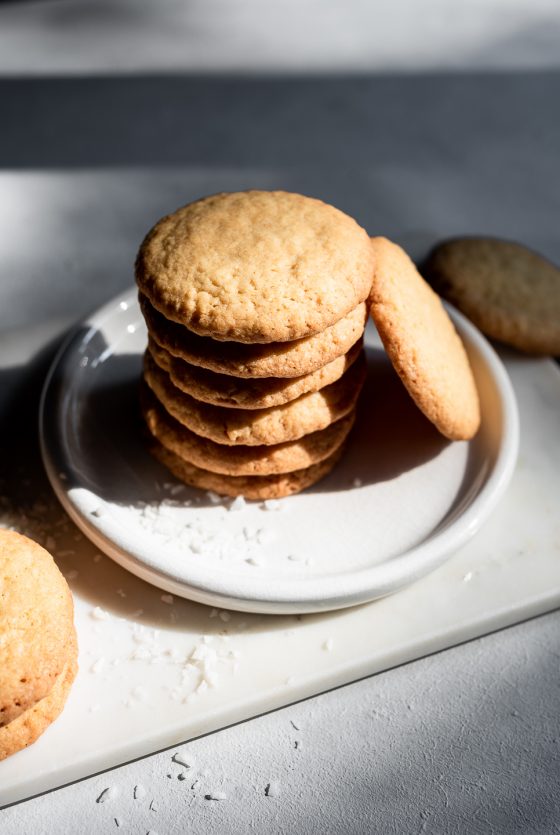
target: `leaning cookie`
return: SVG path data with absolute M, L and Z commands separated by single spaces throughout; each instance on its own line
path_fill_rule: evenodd
M 228 446 L 216 443 L 193 433 L 170 416 L 145 383 L 141 391 L 141 409 L 148 430 L 161 445 L 182 459 L 202 469 L 231 476 L 276 475 L 306 468 L 329 458 L 341 445 L 349 434 L 355 419 L 354 411 L 324 429 L 307 435 L 297 440 L 275 445 L 251 446 Z
M 182 391 L 198 400 L 211 404 L 228 408 L 249 409 L 261 409 L 282 405 L 296 399 L 302 395 L 319 390 L 339 379 L 358 357 L 362 348 L 361 340 L 346 354 L 311 373 L 294 378 L 260 378 L 256 379 L 236 378 L 230 375 L 219 374 L 197 367 L 175 357 L 150 338 L 148 348 L 155 362 L 168 373 L 174 385 Z
M 0 761 L 34 743 L 58 717 L 63 709 L 77 672 L 77 645 L 74 636 L 69 642 L 67 649 L 68 659 L 47 695 L 8 724 L 0 728 Z
M 323 429 L 348 414 L 355 408 L 366 374 L 365 358 L 361 356 L 339 380 L 319 391 L 309 393 L 281 406 L 259 410 L 231 409 L 207 404 L 194 399 L 174 386 L 168 374 L 162 370 L 147 351 L 144 358 L 144 379 L 160 402 L 174 418 L 193 432 L 220 444 L 231 445 L 239 444 L 252 446 L 276 444 L 296 440 L 309 433 Z
M 264 343 L 295 340 L 315 334 L 334 324 L 367 298 L 373 269 L 373 256 L 367 234 L 353 219 L 336 208 L 316 199 L 286 191 L 252 191 L 217 194 L 192 203 L 161 219 L 148 234 L 141 245 L 136 262 L 136 278 L 140 290 L 165 317 L 202 336 L 245 343 Z
M 294 378 L 313 372 L 345 354 L 361 339 L 367 319 L 368 313 L 366 303 L 361 303 L 334 324 L 318 334 L 291 342 L 276 342 L 265 344 L 247 344 L 231 342 L 224 343 L 207 337 L 198 336 L 184 327 L 167 319 L 153 307 L 145 296 L 140 292 L 138 301 L 150 335 L 155 342 L 174 356 L 196 366 L 222 374 L 245 378 Z
M 440 299 L 423 279 L 406 253 L 397 245 L 384 238 L 379 237 L 371 239 L 377 262 L 369 302 L 371 314 L 387 353 L 402 381 L 419 408 L 444 436 L 453 440 L 469 440 L 477 432 L 480 422 L 480 411 L 478 395 L 474 379 L 464 347 Z
M 536 253 L 517 243 L 488 238 L 465 238 L 447 241 L 436 247 L 429 256 L 424 269 L 425 274 L 437 291 L 456 305 L 487 335 L 527 353 L 560 355 L 560 269 Z
M 330 472 L 338 461 L 342 453 L 343 445 L 325 460 L 308 468 L 276 475 L 260 476 L 230 476 L 212 472 L 199 468 L 179 457 L 155 440 L 150 449 L 155 458 L 161 462 L 175 477 L 186 484 L 222 495 L 235 497 L 242 496 L 248 499 L 259 500 L 281 498 L 300 492 L 316 483 Z

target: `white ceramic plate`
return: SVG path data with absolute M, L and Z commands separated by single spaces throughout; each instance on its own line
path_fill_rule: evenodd
M 166 591 L 217 607 L 258 612 L 299 613 L 347 607 L 391 593 L 434 569 L 474 535 L 506 489 L 516 462 L 519 434 L 517 408 L 511 384 L 502 363 L 482 335 L 460 313 L 449 311 L 467 347 L 481 397 L 482 427 L 471 443 L 450 443 L 440 436 L 414 406 L 387 360 L 372 325 L 366 333 L 369 374 L 360 405 L 360 416 L 343 460 L 328 478 L 301 494 L 273 504 L 248 502 L 239 510 L 230 508 L 231 500 L 215 501 L 215 497 L 181 485 L 145 450 L 137 404 L 137 388 L 147 333 L 132 288 L 94 313 L 73 332 L 60 351 L 46 381 L 41 406 L 40 429 L 43 458 L 52 486 L 69 515 L 98 547 L 131 572 Z

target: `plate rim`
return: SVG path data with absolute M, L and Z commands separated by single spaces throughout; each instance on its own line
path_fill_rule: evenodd
M 473 537 L 492 512 L 508 486 L 514 471 L 519 447 L 519 414 L 514 390 L 505 367 L 490 343 L 470 321 L 449 304 L 445 306 L 458 332 L 474 345 L 491 375 L 502 406 L 503 428 L 498 451 L 492 469 L 481 488 L 458 517 L 441 531 L 386 561 L 345 574 L 332 574 L 322 577 L 288 579 L 258 593 L 228 594 L 226 582 L 200 583 L 178 578 L 172 573 L 148 563 L 142 556 L 126 549 L 119 536 L 112 533 L 110 521 L 95 523 L 72 496 L 60 474 L 63 467 L 55 465 L 56 453 L 49 449 L 45 427 L 47 407 L 54 378 L 82 329 L 97 329 L 120 306 L 124 313 L 135 301 L 136 288 L 130 287 L 99 307 L 75 325 L 56 353 L 43 384 L 39 409 L 39 437 L 41 454 L 50 484 L 64 509 L 80 530 L 103 552 L 127 570 L 158 588 L 207 605 L 241 611 L 269 614 L 295 614 L 333 610 L 364 603 L 391 593 L 413 582 L 436 568 Z M 244 592 L 259 587 L 259 577 L 248 576 L 238 582 Z M 63 432 L 58 424 L 60 440 L 59 453 L 64 449 Z

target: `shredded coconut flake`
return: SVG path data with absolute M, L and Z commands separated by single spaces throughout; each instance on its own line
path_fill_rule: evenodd
M 146 792 L 145 787 L 141 784 L 137 784 L 134 788 L 133 795 L 134 799 L 141 799 L 145 796 Z
M 116 786 L 112 786 L 105 788 L 97 798 L 95 803 L 104 803 L 110 800 L 114 799 L 118 796 L 119 792 Z
M 229 511 L 240 511 L 245 509 L 247 504 L 243 496 L 238 496 L 229 504 Z
M 102 656 L 95 661 L 90 668 L 92 673 L 97 674 L 102 670 L 105 665 L 105 658 Z
M 181 754 L 180 752 L 176 752 L 172 757 L 172 761 L 177 764 L 186 769 L 191 769 L 194 767 L 192 763 L 186 759 L 185 755 Z
M 279 511 L 284 509 L 283 503 L 276 499 L 268 499 L 262 502 L 262 509 L 269 511 Z
M 270 781 L 265 788 L 265 796 L 270 797 L 279 797 L 281 794 L 281 787 L 279 781 Z

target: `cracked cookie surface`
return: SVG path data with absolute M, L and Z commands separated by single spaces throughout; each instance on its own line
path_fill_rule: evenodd
M 346 315 L 367 297 L 372 281 L 374 257 L 367 234 L 352 218 L 332 206 L 316 199 L 282 191 L 247 191 L 213 195 L 192 203 L 161 219 L 147 235 L 140 247 L 136 262 L 136 278 L 140 290 L 165 317 L 187 327 L 195 333 L 218 340 L 255 343 L 297 340 L 320 332 Z

